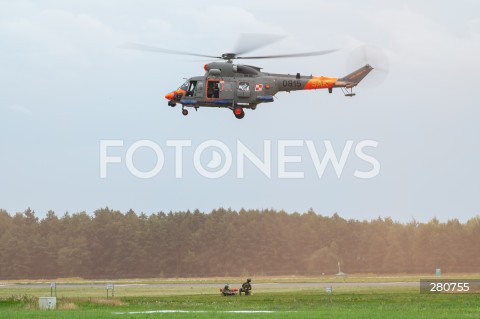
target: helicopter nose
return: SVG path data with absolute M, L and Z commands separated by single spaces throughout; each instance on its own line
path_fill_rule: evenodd
M 166 93 L 165 98 L 168 100 L 172 100 L 174 97 L 174 92 L 171 92 L 167 94 Z

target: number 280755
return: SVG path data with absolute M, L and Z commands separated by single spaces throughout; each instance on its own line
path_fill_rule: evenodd
M 468 292 L 470 289 L 469 282 L 430 282 L 429 285 L 430 289 L 428 290 L 433 293 L 463 292 Z

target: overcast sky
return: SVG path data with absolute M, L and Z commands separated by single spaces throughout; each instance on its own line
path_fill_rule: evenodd
M 409 1 L 392 3 L 384 1 L 184 1 L 180 2 L 138 1 L 0 1 L 0 207 L 12 213 L 31 207 L 41 218 L 50 208 L 58 213 L 94 210 L 103 207 L 149 213 L 160 211 L 195 209 L 206 211 L 219 207 L 244 208 L 272 208 L 303 212 L 311 208 L 324 215 L 338 214 L 347 218 L 368 219 L 388 216 L 400 221 L 458 218 L 463 221 L 480 214 L 480 99 L 478 94 L 480 66 L 480 5 L 478 1 Z M 384 52 L 389 62 L 388 78 L 375 88 L 358 87 L 354 98 L 344 97 L 339 90 L 330 95 L 325 91 L 279 93 L 274 103 L 261 105 L 254 111 L 247 110 L 244 120 L 236 120 L 229 109 L 202 109 L 184 118 L 178 106 L 170 109 L 164 96 L 192 76 L 203 75 L 203 63 L 195 58 L 131 51 L 119 48 L 122 44 L 132 42 L 215 55 L 233 50 L 238 36 L 244 33 L 286 34 L 286 39 L 253 52 L 257 54 L 277 54 L 338 48 L 342 50 L 326 56 L 294 59 L 249 61 L 269 72 L 342 76 L 349 72 L 347 62 L 353 49 L 361 45 L 375 46 Z M 287 153 L 304 157 L 301 163 L 288 164 L 288 170 L 305 172 L 304 179 L 280 179 L 277 175 L 277 144 L 279 140 L 313 140 L 321 156 L 324 141 L 329 140 L 339 155 L 347 141 L 375 140 L 379 146 L 364 151 L 381 163 L 380 174 L 372 179 L 359 179 L 353 176 L 355 170 L 368 170 L 372 166 L 350 153 L 341 177 L 337 177 L 331 165 L 319 179 L 306 146 L 290 148 Z M 268 178 L 250 163 L 246 164 L 245 178 L 238 179 L 234 168 L 220 179 L 208 179 L 197 173 L 192 163 L 195 147 L 210 139 L 220 140 L 231 148 L 236 168 L 235 147 L 238 139 L 262 158 L 264 139 L 272 142 L 272 177 Z M 155 141 L 165 153 L 165 165 L 158 175 L 150 179 L 140 179 L 130 174 L 125 164 L 125 154 L 129 146 L 141 139 Z M 107 179 L 100 179 L 100 140 L 124 140 L 124 147 L 111 148 L 108 154 L 122 157 L 122 164 L 109 164 Z M 184 151 L 184 178 L 175 179 L 174 150 L 166 146 L 167 140 L 190 139 L 193 146 Z M 135 154 L 134 161 L 140 170 L 154 167 L 156 156 L 144 147 Z

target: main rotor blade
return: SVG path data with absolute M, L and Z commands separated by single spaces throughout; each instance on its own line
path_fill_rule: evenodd
M 237 55 L 239 55 L 247 53 L 268 45 L 278 41 L 286 37 L 284 35 L 264 34 L 241 34 L 237 40 L 237 44 L 233 52 Z
M 301 53 L 285 54 L 278 55 L 258 56 L 238 57 L 235 58 L 237 59 L 259 59 L 280 58 L 284 58 L 299 57 L 303 57 L 316 56 L 328 54 L 333 52 L 338 51 L 338 49 L 335 49 L 331 50 L 317 51 Z
M 119 46 L 122 48 L 141 51 L 154 52 L 183 55 L 202 57 L 220 59 L 223 58 L 218 56 L 213 56 L 195 53 L 180 51 L 168 49 L 152 46 L 134 43 L 129 43 Z

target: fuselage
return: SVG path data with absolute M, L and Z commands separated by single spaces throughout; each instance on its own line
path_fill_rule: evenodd
M 368 64 L 343 78 L 295 74 L 279 74 L 262 72 L 260 68 L 248 65 L 238 65 L 227 62 L 212 62 L 204 66 L 205 75 L 190 78 L 176 90 L 165 95 L 169 105 L 174 106 L 178 103 L 182 104 L 184 115 L 188 114 L 184 107 L 224 107 L 232 109 L 236 115 L 241 113 L 242 118 L 244 108 L 255 109 L 258 104 L 263 103 L 273 102 L 276 94 L 283 91 L 288 92 L 292 91 L 305 90 L 328 89 L 330 94 L 335 87 L 352 88 L 372 70 Z

